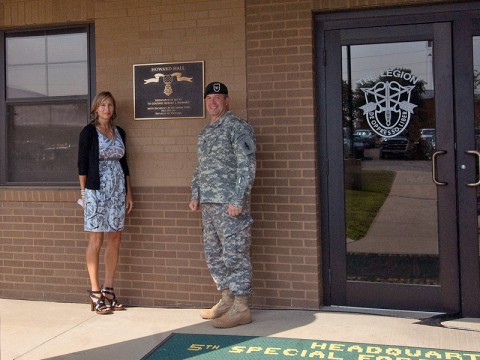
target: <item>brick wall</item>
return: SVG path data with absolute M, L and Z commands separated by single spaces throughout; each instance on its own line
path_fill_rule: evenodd
M 89 285 L 85 262 L 85 251 L 88 237 L 83 231 L 83 210 L 76 202 L 79 192 L 70 190 L 0 189 L 0 297 L 9 298 L 61 301 L 85 301 Z M 199 216 L 184 210 L 184 205 L 189 199 L 189 189 L 184 187 L 145 187 L 140 189 L 134 188 L 136 207 L 127 219 L 122 245 L 116 285 L 119 294 L 130 304 L 149 306 L 198 306 L 212 301 L 212 295 L 215 291 L 203 257 Z
M 256 125 L 258 150 L 258 170 L 253 199 L 256 222 L 253 251 L 256 297 L 258 305 L 272 307 L 317 308 L 321 302 L 321 286 L 319 282 L 321 267 L 316 204 L 315 139 L 313 96 L 311 1 L 286 1 L 282 2 L 254 1 L 248 3 L 246 14 L 247 46 L 248 119 Z
M 216 292 L 204 261 L 199 214 L 188 211 L 189 185 L 195 161 L 196 136 L 206 119 L 133 121 L 132 68 L 134 64 L 205 60 L 205 81 L 220 80 L 229 85 L 233 111 L 249 119 L 257 132 L 258 152 L 258 170 L 252 198 L 254 222 L 253 235 L 254 288 L 253 304 L 260 308 L 286 307 L 316 309 L 322 304 L 321 243 L 318 216 L 313 87 L 312 12 L 371 6 L 428 3 L 432 1 L 365 0 L 309 1 L 225 0 L 220 3 L 214 0 L 163 1 L 145 0 L 133 2 L 126 0 L 1 0 L 0 5 L 0 28 L 6 29 L 75 23 L 94 23 L 96 32 L 96 90 L 110 89 L 117 98 L 120 125 L 127 130 L 130 164 L 134 188 L 135 210 L 127 219 L 116 286 L 122 300 L 134 305 L 154 306 L 197 307 L 209 305 L 215 300 Z M 58 189 L 0 187 L 0 297 L 42 300 L 86 302 L 88 282 L 84 256 L 87 236 L 83 231 L 82 209 L 74 203 L 78 196 L 78 187 Z

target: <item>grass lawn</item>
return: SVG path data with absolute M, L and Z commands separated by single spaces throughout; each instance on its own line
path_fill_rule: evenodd
M 373 221 L 388 195 L 396 173 L 392 171 L 361 171 L 361 190 L 352 190 L 346 189 L 346 220 L 347 228 L 346 232 L 347 238 L 354 240 L 358 240 L 364 237 L 367 233 Z

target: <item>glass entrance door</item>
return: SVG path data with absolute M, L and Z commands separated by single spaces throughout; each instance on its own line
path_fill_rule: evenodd
M 437 156 L 437 121 L 435 111 L 436 103 L 433 64 L 433 40 L 422 40 L 392 43 L 342 45 L 342 96 L 345 100 L 342 117 L 342 126 L 345 130 L 344 169 L 346 265 L 346 281 L 434 286 L 440 286 L 440 263 L 439 254 L 437 185 L 432 180 L 432 157 Z
M 476 37 L 465 38 L 465 28 L 459 29 L 463 20 L 396 26 L 387 21 L 379 27 L 366 20 L 364 26 L 353 28 L 351 23 L 340 29 L 326 29 L 321 44 L 325 53 L 319 90 L 325 89 L 320 104 L 325 110 L 320 119 L 320 142 L 326 146 L 321 151 L 323 235 L 327 242 L 325 247 L 326 303 L 336 305 L 459 313 L 467 297 L 478 296 L 479 260 L 477 201 L 477 188 L 480 153 L 475 153 L 474 128 L 474 101 L 473 70 L 479 63 L 468 65 L 452 45 L 463 35 L 464 51 L 472 53 Z M 467 92 L 459 81 L 462 77 L 471 79 L 470 95 L 459 100 L 460 93 Z M 472 314 L 480 310 L 480 306 L 470 299 L 467 304 Z

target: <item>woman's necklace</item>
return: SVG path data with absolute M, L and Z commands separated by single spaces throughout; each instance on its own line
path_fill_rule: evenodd
M 113 139 L 115 136 L 115 134 L 112 128 L 111 127 L 107 127 L 103 125 L 98 124 L 97 127 L 103 135 L 109 139 Z

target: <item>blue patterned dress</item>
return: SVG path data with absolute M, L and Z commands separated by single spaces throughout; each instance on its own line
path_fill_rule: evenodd
M 115 135 L 113 139 L 109 139 L 97 130 L 99 143 L 99 156 L 100 190 L 85 189 L 85 196 L 84 221 L 84 230 L 91 232 L 115 232 L 124 230 L 125 214 L 125 208 L 126 190 L 124 174 L 119 160 L 123 157 L 125 150 L 124 144 L 119 132 L 115 127 Z

